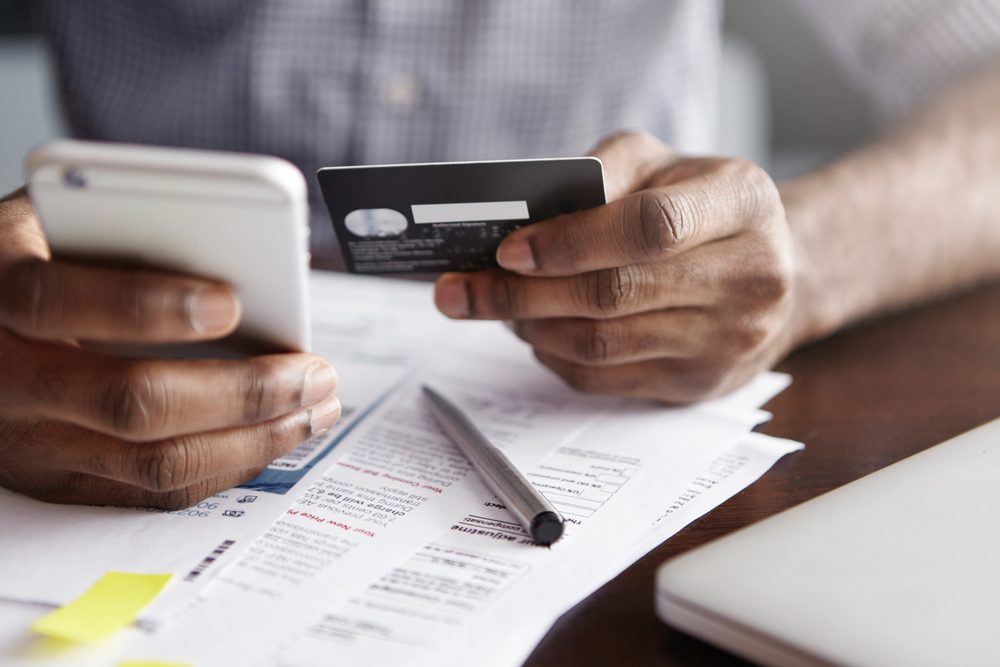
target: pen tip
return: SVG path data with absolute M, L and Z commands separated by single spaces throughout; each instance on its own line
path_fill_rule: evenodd
M 536 544 L 548 547 L 560 539 L 563 533 L 564 527 L 564 522 L 561 516 L 555 512 L 545 511 L 535 516 L 531 524 L 530 533 Z

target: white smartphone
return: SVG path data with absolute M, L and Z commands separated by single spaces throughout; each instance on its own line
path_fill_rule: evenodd
M 235 153 L 64 140 L 48 144 L 32 151 L 27 158 L 28 189 L 54 256 L 149 267 L 225 281 L 235 287 L 242 304 L 242 320 L 233 340 L 252 341 L 256 350 L 309 351 L 310 341 L 307 292 L 309 257 L 308 204 L 305 181 L 300 171 L 287 161 L 275 157 Z

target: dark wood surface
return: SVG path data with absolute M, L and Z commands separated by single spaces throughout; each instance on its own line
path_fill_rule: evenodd
M 666 559 L 821 494 L 1000 416 L 1000 285 L 994 285 L 855 328 L 796 352 L 777 368 L 794 375 L 793 385 L 767 405 L 775 419 L 759 431 L 806 442 L 806 450 L 783 458 L 763 478 L 662 545 L 566 614 L 552 629 L 527 661 L 529 667 L 576 665 L 744 665 L 748 663 L 662 625 L 653 613 L 654 570 Z

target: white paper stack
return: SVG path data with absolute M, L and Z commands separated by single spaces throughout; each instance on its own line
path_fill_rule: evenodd
M 759 408 L 789 383 L 788 376 L 769 373 L 724 399 L 682 408 L 575 393 L 537 363 L 528 348 L 497 323 L 449 322 L 434 312 L 428 285 L 318 274 L 312 282 L 318 346 L 341 370 L 342 399 L 354 409 L 349 422 L 330 438 L 283 462 L 285 472 L 304 459 L 312 463 L 282 495 L 265 488 L 222 493 L 227 509 L 244 496 L 270 494 L 253 517 L 140 515 L 129 510 L 72 509 L 73 523 L 58 520 L 20 496 L 0 497 L 0 529 L 12 524 L 10 506 L 34 513 L 42 527 L 0 558 L 0 568 L 12 564 L 32 576 L 43 568 L 70 569 L 55 582 L 0 583 L 0 597 L 61 604 L 80 592 L 95 570 L 173 571 L 181 580 L 146 613 L 144 630 L 130 630 L 114 644 L 44 659 L 30 656 L 12 628 L 31 616 L 22 609 L 10 613 L 0 640 L 3 664 L 104 664 L 127 657 L 210 665 L 322 665 L 435 664 L 518 665 L 559 616 L 651 549 L 758 478 L 780 457 L 802 445 L 750 432 L 770 416 Z M 563 513 L 568 522 L 565 537 L 549 549 L 536 547 L 436 426 L 417 387 L 428 382 L 457 403 Z M 50 550 L 65 546 L 88 564 L 74 565 Z M 227 540 L 233 544 L 205 566 L 205 554 Z M 148 553 L 134 546 L 147 539 L 170 553 Z M 90 550 L 98 529 L 108 540 Z M 225 520 L 247 518 L 240 531 Z M 191 528 L 193 547 L 181 535 Z M 20 559 L 36 555 L 29 568 Z

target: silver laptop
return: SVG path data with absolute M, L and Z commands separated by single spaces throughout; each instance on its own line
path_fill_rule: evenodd
M 784 667 L 825 665 L 880 666 L 1000 665 L 1000 418 L 801 505 L 667 562 L 657 572 L 657 613 L 666 623 L 760 664 Z

